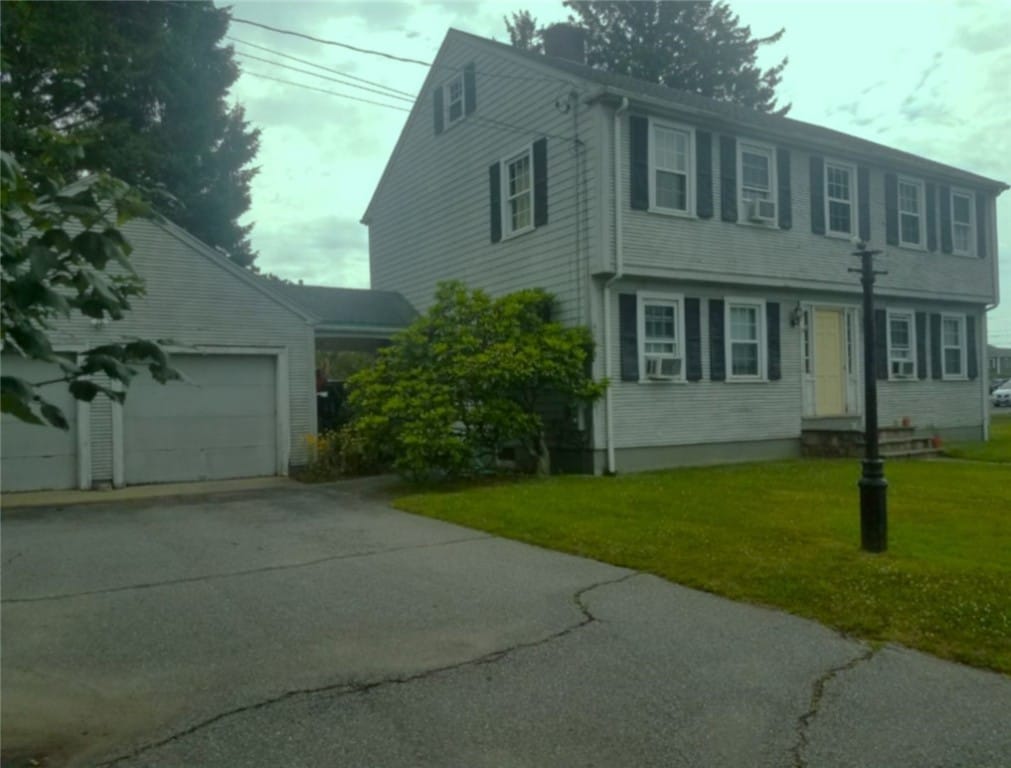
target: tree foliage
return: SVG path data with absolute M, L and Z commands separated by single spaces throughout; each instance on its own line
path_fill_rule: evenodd
M 209 244 L 223 248 L 238 263 L 247 267 L 255 258 L 248 237 L 251 227 L 237 224 L 250 203 L 249 183 L 256 171 L 249 166 L 257 152 L 259 131 L 249 129 L 241 107 L 227 105 L 225 95 L 239 74 L 230 49 L 219 45 L 227 30 L 231 12 L 207 2 L 124 2 L 5 2 L 3 7 L 0 113 L 3 147 L 27 166 L 45 152 L 45 139 L 38 129 L 47 127 L 81 143 L 85 153 L 60 170 L 69 178 L 73 171 L 105 172 L 147 192 L 160 211 Z M 159 189 L 168 194 L 153 196 L 150 191 Z
M 471 291 L 457 281 L 440 284 L 433 307 L 379 352 L 375 365 L 352 376 L 350 400 L 356 416 L 351 428 L 367 445 L 392 451 L 397 469 L 413 479 L 465 476 L 494 467 L 502 447 L 519 442 L 535 460 L 539 472 L 548 469 L 548 452 L 540 409 L 549 402 L 591 402 L 601 395 L 607 383 L 595 382 L 585 373 L 593 348 L 587 328 L 569 328 L 550 320 L 553 297 L 541 290 L 526 290 L 495 299 L 480 290 Z
M 2 255 L 0 259 L 0 335 L 4 352 L 53 364 L 56 378 L 38 383 L 10 375 L 0 375 L 0 410 L 24 421 L 67 428 L 67 420 L 59 408 L 41 396 L 39 386 L 66 381 L 74 398 L 90 402 L 99 392 L 121 403 L 126 395 L 115 383 L 127 385 L 142 364 L 160 383 L 179 376 L 157 342 L 138 339 L 116 344 L 104 344 L 79 355 L 56 352 L 49 338 L 55 322 L 79 314 L 96 320 L 119 319 L 130 309 L 130 298 L 143 294 L 145 286 L 128 261 L 131 247 L 118 228 L 135 216 L 149 215 L 148 208 L 128 185 L 103 174 L 67 182 L 55 168 L 69 164 L 82 152 L 78 145 L 50 134 L 46 151 L 36 159 L 39 175 L 31 179 L 8 152 L 0 152 L 0 207 L 2 211 Z M 104 374 L 113 385 L 96 382 L 95 374 Z
M 756 63 L 760 47 L 778 42 L 786 31 L 782 28 L 768 37 L 753 38 L 750 26 L 741 26 L 739 16 L 723 1 L 691 0 L 682 2 L 642 1 L 629 2 L 612 0 L 604 2 L 568 0 L 563 4 L 571 10 L 568 21 L 584 30 L 588 65 L 607 71 L 763 111 L 783 115 L 789 110 L 789 105 L 778 107 L 775 93 L 788 59 L 763 71 Z M 505 23 L 513 45 L 528 50 L 541 50 L 540 32 L 528 11 L 520 11 Z

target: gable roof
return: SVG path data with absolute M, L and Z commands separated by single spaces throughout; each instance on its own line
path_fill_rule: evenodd
M 362 219 L 367 224 L 373 204 L 388 175 L 421 101 L 421 95 L 426 93 L 439 59 L 453 38 L 460 38 L 547 71 L 552 71 L 596 85 L 600 90 L 590 98 L 590 102 L 625 97 L 644 106 L 652 106 L 691 113 L 721 127 L 740 130 L 742 126 L 780 141 L 789 140 L 833 154 L 844 154 L 874 162 L 890 161 L 906 169 L 950 177 L 988 189 L 996 194 L 1008 189 L 1008 184 L 890 147 L 817 125 L 786 117 L 765 113 L 736 104 L 593 68 L 588 65 L 518 49 L 510 45 L 451 28 L 447 33 Z
M 375 290 L 302 285 L 269 280 L 270 289 L 291 301 L 313 316 L 318 325 L 381 329 L 393 329 L 408 326 L 418 314 L 402 295 L 396 292 Z

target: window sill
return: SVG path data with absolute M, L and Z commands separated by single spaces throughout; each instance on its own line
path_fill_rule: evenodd
M 517 238 L 530 232 L 534 231 L 537 227 L 532 225 L 507 233 L 502 233 L 501 242 Z
M 909 377 L 892 377 L 890 376 L 887 380 L 888 382 L 903 383 L 915 382 L 920 380 L 917 376 Z
M 976 259 L 978 258 L 975 253 L 971 252 L 956 252 L 954 251 L 950 254 L 941 254 L 944 255 L 948 255 L 964 259 Z
M 904 243 L 900 242 L 896 247 L 906 250 L 913 251 L 922 252 L 926 252 L 927 250 L 926 246 L 921 244 Z
M 943 375 L 941 380 L 946 381 L 965 382 L 970 380 L 967 375 Z
M 780 231 L 781 228 L 779 227 L 778 222 L 768 222 L 754 221 L 743 219 L 739 217 L 736 223 L 738 225 L 758 229 L 772 231 Z
M 689 382 L 685 379 L 644 379 L 640 378 L 636 383 L 643 385 L 657 386 L 676 385 L 684 385 Z
M 691 219 L 696 219 L 697 217 L 695 213 L 691 211 L 683 211 L 675 209 L 670 209 L 654 207 L 649 207 L 646 212 L 649 213 L 678 218 Z
M 846 241 L 852 241 L 855 236 L 855 234 L 851 232 L 847 233 L 829 231 L 826 227 L 825 237 Z
M 766 384 L 770 383 L 770 379 L 763 377 L 751 377 L 747 378 L 741 377 L 728 377 L 725 379 L 725 383 L 732 384 Z

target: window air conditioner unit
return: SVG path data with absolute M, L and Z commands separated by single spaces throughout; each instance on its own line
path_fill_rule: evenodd
M 750 201 L 748 212 L 749 220 L 761 222 L 774 222 L 776 218 L 776 204 L 773 200 L 755 199 Z
M 899 378 L 911 378 L 914 374 L 914 363 L 911 361 L 894 361 L 892 365 L 893 375 Z
M 681 360 L 668 357 L 664 357 L 655 355 L 647 355 L 645 359 L 645 374 L 647 379 L 654 380 L 670 380 L 675 378 L 680 372 L 681 364 Z

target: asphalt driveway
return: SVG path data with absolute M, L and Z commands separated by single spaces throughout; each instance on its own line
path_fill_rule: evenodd
M 269 490 L 191 499 L 30 510 L 5 515 L 2 528 L 3 598 L 2 694 L 3 748 L 7 764 L 154 766 L 621 766 L 975 766 L 1011 766 L 1011 679 L 894 647 L 872 648 L 805 620 L 675 586 L 656 578 L 391 510 L 369 484 Z

